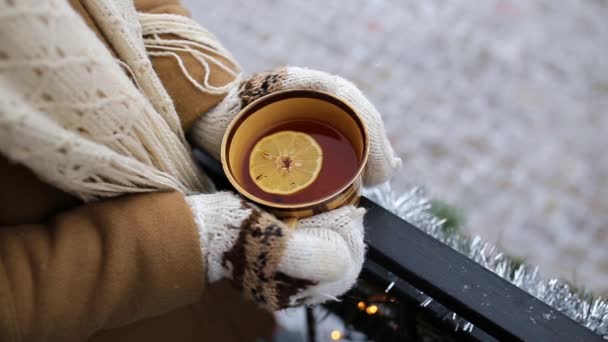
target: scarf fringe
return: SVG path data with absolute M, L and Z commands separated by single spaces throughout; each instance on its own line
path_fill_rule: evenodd
M 183 16 L 167 14 L 154 14 L 138 13 L 138 17 L 142 30 L 144 44 L 150 56 L 165 56 L 175 59 L 179 66 L 180 70 L 190 83 L 200 91 L 207 94 L 225 94 L 228 90 L 237 85 L 240 80 L 239 73 L 233 70 L 240 68 L 234 58 L 221 44 L 213 34 L 201 27 L 189 18 Z M 186 52 L 200 64 L 204 71 L 203 79 L 199 83 L 187 69 L 182 58 L 177 52 Z M 212 85 L 209 80 L 210 76 L 210 64 L 214 65 L 223 71 L 233 76 L 233 80 L 223 85 Z M 182 39 L 171 39 L 160 36 L 164 34 L 172 34 Z
M 193 159 L 172 103 L 153 70 L 143 43 L 136 12 L 132 2 L 91 0 L 87 5 L 102 30 L 115 46 L 118 57 L 125 62 L 117 62 L 67 2 L 52 2 L 47 0 L 40 3 L 16 2 L 10 6 L 0 1 L 0 12 L 9 19 L 0 21 L 0 31 L 7 32 L 0 41 L 0 152 L 11 160 L 26 166 L 47 182 L 86 201 L 132 193 L 174 189 L 185 194 L 198 193 L 214 189 L 212 183 L 199 169 Z M 207 32 L 199 27 L 191 27 L 189 35 L 196 35 L 195 31 Z M 48 39 L 48 37 L 62 37 L 69 33 L 71 39 Z M 121 66 L 132 75 L 130 80 Z

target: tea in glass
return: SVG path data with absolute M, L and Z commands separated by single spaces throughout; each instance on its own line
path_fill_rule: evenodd
M 262 131 L 252 142 L 243 155 L 244 160 L 241 162 L 243 179 L 242 186 L 251 194 L 261 199 L 275 203 L 288 204 L 312 202 L 330 196 L 338 189 L 346 185 L 357 175 L 360 159 L 352 143 L 338 130 L 324 122 L 311 119 L 299 119 L 280 122 Z

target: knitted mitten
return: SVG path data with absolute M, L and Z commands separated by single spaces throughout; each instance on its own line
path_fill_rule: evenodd
M 248 296 L 267 308 L 275 309 L 298 305 L 318 303 L 341 295 L 353 285 L 362 267 L 364 251 L 362 218 L 364 211 L 353 207 L 345 207 L 300 221 L 295 230 L 289 228 L 272 216 L 228 193 L 211 194 L 188 197 L 200 230 L 209 282 L 228 277 Z M 373 185 L 386 181 L 402 163 L 395 154 L 388 141 L 380 114 L 358 89 L 351 83 L 340 77 L 317 71 L 294 67 L 286 67 L 269 72 L 257 74 L 229 90 L 228 95 L 216 106 L 195 122 L 189 133 L 192 141 L 219 159 L 221 140 L 228 125 L 239 111 L 248 104 L 263 96 L 277 91 L 295 89 L 311 89 L 331 93 L 343 99 L 360 113 L 368 126 L 371 145 L 370 153 L 364 176 L 365 185 Z
M 192 209 L 200 235 L 208 282 L 214 282 L 227 277 L 248 297 L 264 307 L 273 310 L 294 306 L 319 303 L 336 297 L 349 289 L 354 283 L 361 269 L 364 257 L 363 226 L 364 209 L 345 207 L 300 221 L 296 229 L 289 228 L 273 216 L 244 201 L 240 197 L 228 192 L 188 196 L 187 201 Z
M 205 114 L 195 123 L 190 132 L 193 141 L 204 148 L 218 159 L 223 135 L 228 125 L 237 113 L 245 106 L 251 102 L 263 96 L 277 91 L 295 89 L 311 89 L 327 92 L 342 98 L 362 115 L 368 126 L 371 144 L 370 154 L 364 176 L 365 185 L 375 185 L 387 180 L 401 164 L 401 160 L 396 156 L 386 136 L 383 122 L 379 113 L 356 86 L 343 78 L 322 72 L 313 70 L 295 67 L 285 67 L 268 72 L 257 74 L 245 81 L 241 85 L 230 90 L 228 94 L 221 103 Z

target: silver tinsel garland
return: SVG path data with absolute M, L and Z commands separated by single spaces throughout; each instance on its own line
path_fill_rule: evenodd
M 364 195 L 439 240 L 470 258 L 476 262 L 563 313 L 608 340 L 608 300 L 576 293 L 567 283 L 558 279 L 543 280 L 538 268 L 516 262 L 500 251 L 492 244 L 478 237 L 468 237 L 457 231 L 443 229 L 444 220 L 437 218 L 429 212 L 431 205 L 422 188 L 414 187 L 404 192 L 395 191 L 389 183 L 376 188 L 365 190 Z M 456 321 L 457 330 L 472 331 L 473 325 L 454 314 L 449 317 Z M 433 300 L 429 297 L 421 305 L 426 306 Z

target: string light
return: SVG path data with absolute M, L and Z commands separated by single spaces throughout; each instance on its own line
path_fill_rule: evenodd
M 357 305 L 358 309 L 362 311 L 366 309 L 366 307 L 367 307 L 365 302 L 361 301 L 357 303 Z
M 377 313 L 378 309 L 379 308 L 375 305 L 371 305 L 366 308 L 366 313 L 370 315 L 373 315 Z
M 331 339 L 335 341 L 340 340 L 342 337 L 342 333 L 338 330 L 333 330 L 330 335 Z

